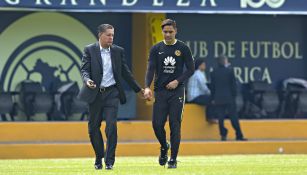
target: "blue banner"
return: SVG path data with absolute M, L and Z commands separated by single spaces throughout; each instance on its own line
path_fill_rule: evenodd
M 178 12 L 183 13 L 216 13 L 233 14 L 237 13 L 264 14 L 307 14 L 307 0 L 0 0 L 0 9 L 5 10 L 56 10 L 67 11 L 90 12 L 153 12 L 176 13 Z
M 292 77 L 297 78 L 307 78 L 307 62 L 306 58 L 307 52 L 307 25 L 305 16 L 280 16 L 250 15 L 214 15 L 188 14 L 169 14 L 166 16 L 176 20 L 178 29 L 177 38 L 187 43 L 190 47 L 193 55 L 196 59 L 201 58 L 206 60 L 208 74 L 217 64 L 216 58 L 221 54 L 227 55 L 235 71 L 235 75 L 239 83 L 247 83 L 251 81 L 264 81 L 275 86 L 285 79 Z

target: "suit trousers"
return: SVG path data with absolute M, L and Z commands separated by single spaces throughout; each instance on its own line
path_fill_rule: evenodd
M 89 104 L 89 113 L 88 130 L 91 143 L 96 155 L 96 159 L 102 159 L 103 157 L 106 164 L 113 165 L 115 161 L 115 152 L 117 144 L 117 114 L 119 103 L 119 92 L 115 86 L 111 88 L 106 90 L 102 92 L 98 92 L 98 93 L 94 102 Z M 102 135 L 100 129 L 103 118 L 106 122 L 105 133 L 107 138 L 106 151 L 104 149 L 104 143 Z
M 226 115 L 230 118 L 232 126 L 235 129 L 236 133 L 236 138 L 238 139 L 243 138 L 243 135 L 241 130 L 239 121 L 236 110 L 236 105 L 234 101 L 233 103 L 221 104 L 216 104 L 214 108 L 215 110 L 216 115 L 219 121 L 219 128 L 221 137 L 227 136 L 228 131 L 227 130 L 224 126 L 224 119 Z
M 165 124 L 167 120 L 167 116 L 169 116 L 169 123 L 171 134 L 170 132 L 171 150 L 171 158 L 176 159 L 178 153 L 181 137 L 181 125 L 183 109 L 185 101 L 184 91 L 184 87 L 179 87 L 174 90 L 163 90 L 155 92 L 155 102 L 153 106 L 153 114 L 152 123 L 155 134 L 157 138 L 160 143 L 161 147 L 166 148 L 167 146 Z

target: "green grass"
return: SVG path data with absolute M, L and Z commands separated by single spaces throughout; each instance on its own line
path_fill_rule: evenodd
M 34 159 L 12 160 L 0 160 L 0 174 L 7 175 L 13 174 L 16 175 L 23 175 L 27 174 L 32 175 L 71 175 L 108 174 L 118 174 L 123 175 L 127 174 L 138 175 L 162 174 L 173 175 L 191 175 L 195 174 L 214 175 L 284 175 L 307 175 L 307 155 L 233 155 L 229 156 L 179 156 L 178 169 L 172 169 L 172 170 L 159 166 L 157 162 L 157 157 L 116 157 L 116 163 L 113 171 L 99 170 L 94 170 L 93 163 L 94 159 L 85 158 L 75 159 Z

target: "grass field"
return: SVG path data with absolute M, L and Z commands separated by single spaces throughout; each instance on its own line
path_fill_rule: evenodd
M 178 169 L 169 169 L 159 166 L 157 162 L 157 157 L 117 157 L 115 166 L 113 171 L 99 170 L 95 170 L 93 167 L 93 159 L 86 158 L 74 159 L 40 159 L 6 160 L 0 160 L 0 175 L 23 175 L 27 174 L 32 175 L 74 175 L 105 174 L 115 174 L 124 175 L 128 174 L 135 175 L 151 175 L 155 174 L 180 175 L 191 175 L 195 174 L 214 175 L 284 175 L 307 175 L 307 155 L 242 155 L 220 156 L 182 156 L 178 158 Z

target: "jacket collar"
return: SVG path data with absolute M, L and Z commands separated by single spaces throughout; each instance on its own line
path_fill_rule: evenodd
M 101 68 L 101 73 L 103 70 L 102 65 L 102 61 L 100 49 L 100 46 L 99 42 L 96 42 L 95 47 L 96 58 L 97 58 Z
M 96 42 L 95 46 L 95 50 L 97 58 L 101 68 L 101 72 L 103 72 L 102 58 L 101 55 L 101 47 L 99 43 L 100 42 Z M 111 60 L 113 72 L 114 74 L 115 70 L 114 72 L 116 64 L 115 63 L 115 54 L 116 56 L 115 49 L 115 48 L 112 44 L 109 48 L 111 55 Z

